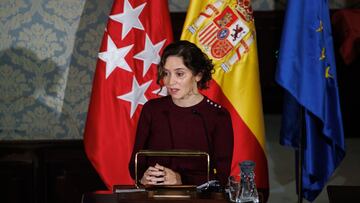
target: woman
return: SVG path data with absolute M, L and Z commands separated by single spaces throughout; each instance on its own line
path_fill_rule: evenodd
M 187 41 L 180 41 L 170 44 L 165 48 L 158 66 L 158 75 L 157 82 L 161 87 L 165 86 L 170 96 L 149 100 L 143 107 L 138 124 L 134 147 L 129 167 L 130 173 L 134 179 L 134 158 L 136 153 L 140 150 L 167 150 L 174 149 L 203 151 L 209 153 L 212 167 L 216 169 L 211 171 L 211 179 L 218 179 L 222 185 L 226 184 L 227 178 L 230 174 L 233 148 L 233 132 L 230 115 L 226 109 L 212 101 L 200 93 L 199 90 L 208 88 L 208 84 L 211 79 L 211 75 L 214 70 L 212 62 L 195 44 Z M 140 161 L 143 165 L 139 166 L 140 170 L 141 184 L 146 185 L 178 185 L 182 184 L 191 185 L 196 185 L 203 184 L 207 179 L 207 163 L 205 159 L 200 157 L 167 157 L 165 158 L 156 157 Z

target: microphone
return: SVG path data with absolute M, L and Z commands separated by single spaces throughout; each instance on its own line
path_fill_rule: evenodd
M 170 120 L 170 114 L 169 116 L 170 112 L 167 110 L 165 110 L 161 112 L 165 115 L 169 129 L 170 136 L 171 146 L 172 150 L 174 147 L 174 138 L 172 126 Z
M 212 147 L 209 135 L 208 136 L 208 132 L 205 120 L 202 114 L 195 109 L 192 109 L 192 113 L 200 117 L 202 122 L 203 128 L 204 128 L 205 134 L 206 139 L 210 154 L 212 151 Z
M 202 125 L 205 132 L 205 136 L 207 143 L 209 151 L 210 157 L 210 163 L 211 167 L 213 170 L 213 174 L 216 175 L 216 167 L 214 166 L 216 162 L 216 157 L 215 157 L 212 143 L 211 139 L 209 135 L 208 130 L 204 116 L 198 111 L 196 109 L 192 109 L 192 113 L 195 115 L 199 116 L 202 122 Z
M 192 109 L 192 112 L 193 114 L 201 116 L 199 112 L 195 109 Z

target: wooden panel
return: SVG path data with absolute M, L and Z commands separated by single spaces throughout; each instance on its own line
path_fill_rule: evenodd
M 35 202 L 36 196 L 34 185 L 33 174 L 33 165 L 30 163 L 16 161 L 12 161 L 4 162 L 0 161 L 0 202 L 6 202 L 10 203 L 14 202 Z
M 0 178 L 1 182 L 0 187 L 0 202 L 37 202 L 41 203 L 50 202 L 54 203 L 59 202 L 76 203 L 80 202 L 83 193 L 98 190 L 102 190 L 106 189 L 98 175 L 86 157 L 83 148 L 82 141 L 71 140 L 67 141 L 22 141 L 0 142 Z

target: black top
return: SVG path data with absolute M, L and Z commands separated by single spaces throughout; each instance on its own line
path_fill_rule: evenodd
M 140 150 L 171 150 L 169 149 L 203 151 L 209 153 L 212 167 L 216 168 L 217 174 L 213 174 L 211 169 L 211 175 L 210 179 L 216 179 L 220 180 L 221 184 L 225 185 L 230 174 L 233 149 L 233 131 L 230 114 L 225 108 L 205 97 L 200 103 L 190 107 L 180 107 L 174 104 L 170 96 L 150 100 L 144 105 L 139 119 L 133 152 L 129 166 L 130 174 L 134 179 L 134 162 L 135 154 Z M 170 168 L 181 175 L 183 184 L 198 185 L 202 184 L 206 182 L 207 172 L 207 162 L 205 157 L 156 157 L 139 159 L 139 165 L 138 180 L 142 177 L 144 172 L 149 166 L 153 166 L 157 163 L 166 167 Z

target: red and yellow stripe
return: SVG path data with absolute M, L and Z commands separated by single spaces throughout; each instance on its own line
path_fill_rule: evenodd
M 263 116 L 259 74 L 258 59 L 255 32 L 255 26 L 253 21 L 244 21 L 239 14 L 238 18 L 249 28 L 249 32 L 245 35 L 239 44 L 244 51 L 241 52 L 235 47 L 221 59 L 212 57 L 210 53 L 208 56 L 213 59 L 215 66 L 215 73 L 209 89 L 203 92 L 209 97 L 227 108 L 231 114 L 234 131 L 234 151 L 232 163 L 232 174 L 238 174 L 239 170 L 238 163 L 244 160 L 252 160 L 256 162 L 255 176 L 257 187 L 267 189 L 269 189 L 267 160 L 266 155 L 264 121 Z M 198 45 L 205 53 L 209 53 L 208 47 L 204 47 L 200 40 L 201 39 L 198 35 L 201 30 L 206 28 L 216 15 L 227 7 L 235 8 L 237 1 L 233 0 L 222 1 L 212 0 L 202 1 L 194 0 L 190 2 L 182 34 L 181 39 L 190 41 Z M 227 72 L 223 71 L 221 64 L 229 62 L 231 57 L 237 55 L 237 60 L 232 64 Z M 188 31 L 189 26 L 193 26 L 201 13 L 206 13 L 206 20 L 202 14 L 203 19 L 196 22 L 196 31 L 192 33 Z M 246 44 L 247 41 L 252 43 Z M 205 12 L 207 8 L 209 12 Z

